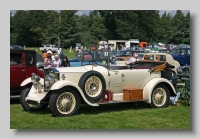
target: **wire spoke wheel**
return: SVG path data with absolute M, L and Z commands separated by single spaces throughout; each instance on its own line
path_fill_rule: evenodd
M 166 101 L 167 95 L 165 89 L 164 89 L 160 87 L 160 88 L 155 89 L 152 95 L 152 100 L 155 106 L 159 107 L 163 106 Z
M 86 81 L 85 86 L 85 90 L 88 96 L 92 97 L 96 97 L 101 92 L 102 88 L 102 83 L 100 79 L 96 76 L 93 76 L 89 77 Z
M 65 92 L 61 94 L 60 94 L 57 99 L 56 104 L 58 111 L 63 114 L 67 114 L 71 112 L 75 107 L 76 103 L 76 100 L 73 94 L 69 92 Z

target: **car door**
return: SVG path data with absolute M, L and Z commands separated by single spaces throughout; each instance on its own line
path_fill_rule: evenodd
M 110 72 L 110 81 L 109 79 L 110 83 L 109 81 L 110 87 L 114 88 L 117 87 L 121 87 L 122 83 L 123 74 L 122 71 L 118 70 L 110 70 L 109 74 Z
M 10 86 L 11 90 L 19 90 L 21 88 L 20 85 L 25 78 L 26 75 L 25 66 L 24 67 L 25 64 L 23 60 L 24 58 L 24 53 L 22 52 L 12 52 L 14 53 L 10 53 Z

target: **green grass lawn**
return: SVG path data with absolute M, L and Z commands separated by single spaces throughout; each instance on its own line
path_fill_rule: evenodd
M 158 108 L 160 109 L 151 108 L 148 104 L 143 102 L 111 104 L 106 104 L 95 107 L 91 106 L 85 104 L 81 106 L 78 114 L 74 116 L 70 117 L 54 117 L 48 107 L 45 111 L 35 112 L 28 112 L 24 111 L 20 104 L 19 99 L 11 99 L 10 108 L 10 129 L 108 129 L 117 129 L 124 130 L 122 129 L 141 130 L 154 130 L 158 129 L 167 130 L 190 130 L 190 107 L 185 107 L 181 105 L 179 106 L 170 106 L 166 108 Z
M 74 57 L 75 51 L 74 49 L 73 52 L 74 53 L 69 53 L 69 49 L 66 49 L 62 48 L 63 54 L 64 52 L 65 56 L 66 54 L 69 59 Z M 29 48 L 30 50 L 38 50 L 38 52 L 41 56 L 42 54 L 42 53 L 39 49 L 39 47 L 30 47 L 30 48 L 29 47 L 26 47 L 26 50 L 28 50 L 28 48 Z

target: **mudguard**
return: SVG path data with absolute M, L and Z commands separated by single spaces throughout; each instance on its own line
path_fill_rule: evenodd
M 148 101 L 145 102 L 150 103 L 151 103 L 151 95 L 153 90 L 156 85 L 160 83 L 164 83 L 168 84 L 171 88 L 172 91 L 173 89 L 173 93 L 176 94 L 176 91 L 173 85 L 169 80 L 162 78 L 154 78 L 148 82 L 145 86 L 143 90 L 143 98 Z
M 80 93 L 80 94 L 84 100 L 88 105 L 95 106 L 100 106 L 98 104 L 94 103 L 90 103 L 86 98 L 80 87 L 76 84 L 72 83 L 74 82 L 66 81 L 58 81 L 54 83 L 50 89 L 51 90 L 57 90 L 63 88 L 61 87 L 71 86 L 75 87 Z
M 25 86 L 27 84 L 31 82 L 31 77 L 30 77 L 26 79 L 21 83 L 20 87 L 21 86 Z
M 25 79 L 21 84 L 20 86 L 24 86 L 28 84 L 28 83 L 32 83 L 31 78 L 30 76 L 29 78 Z M 44 83 L 44 79 L 42 77 L 39 82 L 43 85 Z

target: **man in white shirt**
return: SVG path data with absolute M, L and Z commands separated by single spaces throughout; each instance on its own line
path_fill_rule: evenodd
M 139 61 L 138 56 L 139 55 L 135 52 L 134 52 L 132 57 L 129 59 L 129 63 L 133 63 L 137 61 Z
M 61 65 L 61 60 L 59 59 L 59 55 L 57 53 L 55 56 L 55 60 L 53 61 L 54 65 L 54 67 L 60 67 Z

